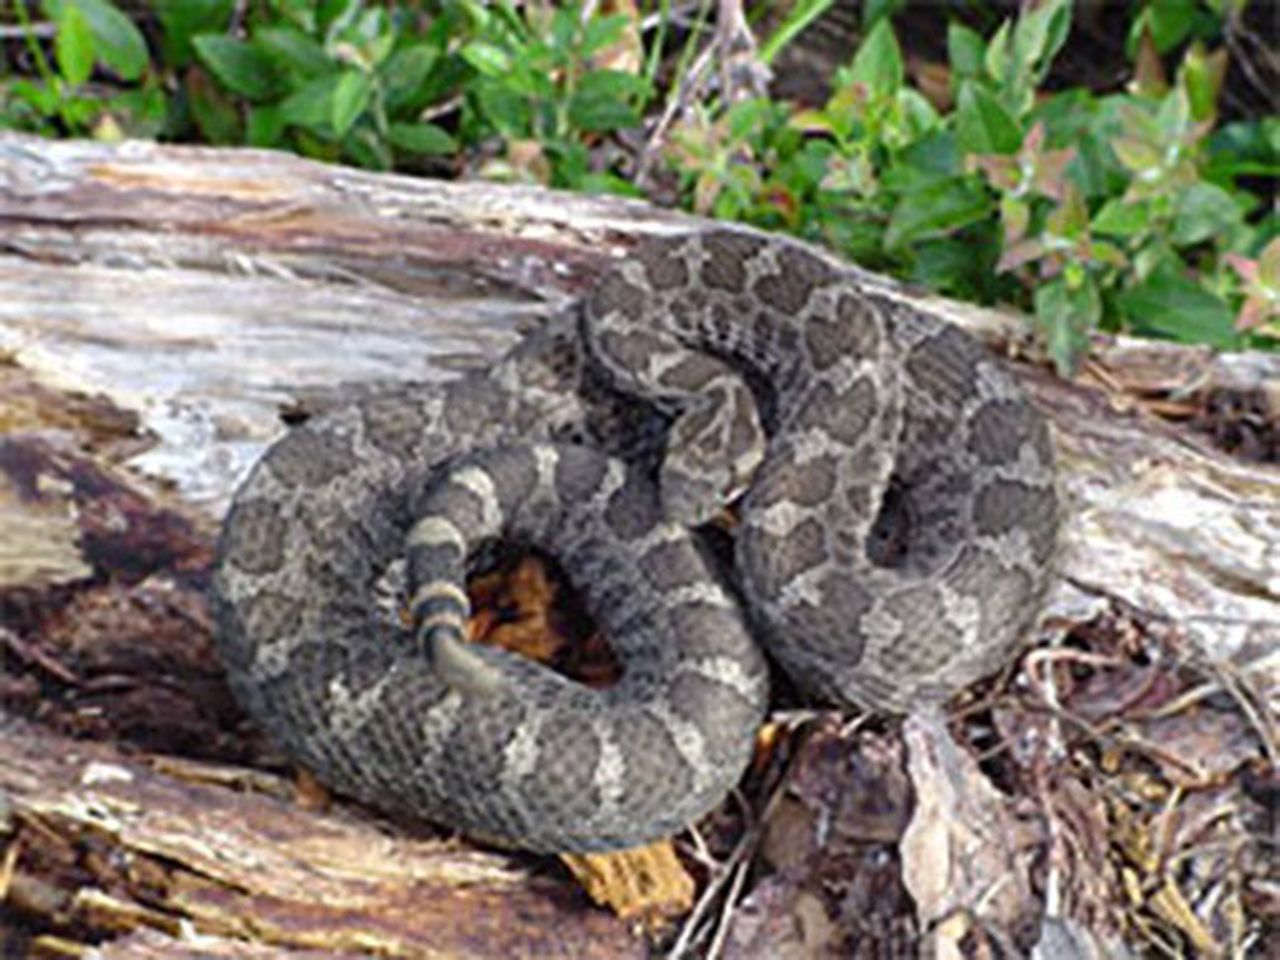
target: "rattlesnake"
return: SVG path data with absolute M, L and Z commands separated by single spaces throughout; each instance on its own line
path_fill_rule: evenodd
M 646 243 L 606 272 L 578 309 L 529 336 L 488 369 L 442 386 L 379 390 L 295 428 L 269 449 L 236 495 L 221 538 L 213 592 L 221 654 L 234 690 L 249 712 L 296 759 L 336 786 L 382 808 L 399 809 L 510 845 L 543 851 L 611 849 L 669 834 L 714 806 L 741 775 L 767 700 L 763 644 L 801 693 L 819 700 L 895 712 L 942 699 L 1006 661 L 1037 612 L 1051 569 L 1059 517 L 1046 425 L 999 363 L 967 335 L 868 286 L 856 272 L 797 242 L 729 228 Z M 539 548 L 557 560 L 622 660 L 623 678 L 609 689 L 592 690 L 519 656 L 463 642 L 466 564 L 499 539 Z M 730 572 L 722 574 L 692 530 L 743 491 Z M 379 604 L 404 556 L 412 631 Z

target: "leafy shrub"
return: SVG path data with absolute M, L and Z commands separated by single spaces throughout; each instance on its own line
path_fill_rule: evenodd
M 863 9 L 873 24 L 820 110 L 760 98 L 724 106 L 711 99 L 670 132 L 665 156 L 689 208 L 821 240 L 855 260 L 966 299 L 1012 302 L 1031 312 L 1059 368 L 1070 370 L 1094 328 L 1221 345 L 1280 344 L 1280 245 L 1277 214 L 1262 195 L 1280 173 L 1280 117 L 1217 126 L 1217 104 L 1226 66 L 1226 49 L 1209 50 L 1222 33 L 1222 3 L 1152 0 L 1137 11 L 1128 37 L 1135 74 L 1126 91 L 1097 95 L 1082 87 L 1047 94 L 1042 87 L 1072 28 L 1070 0 L 1044 0 L 986 36 L 956 23 L 947 28 L 951 103 L 934 103 L 910 84 L 889 16 L 903 0 L 878 0 Z M 634 16 L 581 15 L 580 6 L 473 0 L 380 4 L 356 0 L 154 0 L 136 24 L 109 0 L 41 0 L 41 13 L 56 28 L 51 44 L 36 38 L 26 0 L 14 0 L 34 76 L 0 77 L 0 124 L 64 136 L 145 136 L 276 147 L 377 169 L 434 169 L 583 189 L 639 192 L 622 175 L 627 155 L 612 134 L 636 130 L 653 95 L 669 10 L 646 55 Z M 761 50 L 768 59 L 833 2 L 800 0 Z M 1184 45 L 1185 51 L 1174 80 L 1165 78 L 1159 57 Z M 676 66 L 677 87 L 694 50 L 690 40 Z
M 504 144 L 503 159 L 489 163 L 485 172 L 513 177 L 538 174 L 555 185 L 583 188 L 630 189 L 622 180 L 591 171 L 587 145 L 590 137 L 638 124 L 648 85 L 632 72 L 592 65 L 620 43 L 628 22 L 625 16 L 582 18 L 575 6 L 541 15 L 533 4 L 520 13 L 512 1 L 445 0 L 430 18 L 404 5 L 380 5 L 357 0 L 272 0 L 252 5 L 234 31 L 235 0 L 154 0 L 160 62 L 152 64 L 142 32 L 108 0 L 43 0 L 42 10 L 56 24 L 56 71 L 33 38 L 28 43 L 42 82 L 15 81 L 6 85 L 0 116 L 9 126 L 74 135 L 114 133 L 286 148 L 312 157 L 382 169 L 412 167 L 425 156 L 457 154 L 459 141 L 474 145 L 496 137 Z M 110 97 L 96 94 L 85 85 L 96 67 L 138 87 Z M 432 107 L 463 104 L 455 134 L 423 117 Z M 123 109 L 141 94 L 147 96 L 145 119 Z M 166 104 L 159 81 L 168 76 L 178 93 Z M 30 27 L 25 3 L 18 1 L 18 17 Z
M 120 136 L 122 119 L 131 134 L 152 137 L 161 131 L 166 108 L 165 95 L 150 70 L 149 50 L 139 29 L 109 0 L 46 0 L 41 7 L 56 29 L 52 61 L 36 39 L 25 0 L 15 0 L 13 7 L 19 23 L 25 28 L 26 46 L 40 79 L 15 78 L 0 86 L 0 124 L 47 134 L 90 135 L 108 138 Z M 96 88 L 89 84 L 96 67 L 109 71 L 129 86 Z
M 1137 78 L 1129 92 L 1096 96 L 1082 88 L 1046 95 L 1039 90 L 1070 29 L 1070 0 L 1050 0 L 1001 25 L 989 40 L 956 23 L 947 31 L 954 109 L 945 116 L 905 81 L 904 61 L 887 17 L 876 22 L 822 109 L 794 113 L 772 100 L 752 100 L 685 126 L 675 136 L 670 158 L 683 177 L 687 201 L 700 212 L 786 230 L 823 241 L 861 262 L 967 299 L 1013 301 L 1031 310 L 1060 369 L 1072 368 L 1089 332 L 1098 327 L 1226 347 L 1247 343 L 1248 336 L 1280 338 L 1280 250 L 1276 217 L 1244 180 L 1280 175 L 1280 119 L 1241 123 L 1213 131 L 1226 54 L 1191 44 L 1172 85 L 1155 72 Z M 1234 325 L 1232 309 L 1244 279 L 1250 307 Z

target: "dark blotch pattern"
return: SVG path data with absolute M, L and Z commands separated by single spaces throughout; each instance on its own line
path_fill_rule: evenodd
M 999 536 L 1020 528 L 1043 523 L 1046 516 L 1051 516 L 1056 507 L 1056 501 L 1051 491 L 1013 481 L 995 480 L 979 490 L 974 507 L 974 522 L 979 532 L 987 536 Z
M 611 331 L 602 335 L 599 342 L 603 353 L 614 363 L 626 370 L 644 370 L 652 354 L 666 352 L 668 341 L 663 337 L 650 331 L 638 330 L 624 334 Z
M 786 486 L 787 496 L 791 501 L 806 507 L 817 507 L 825 503 L 835 492 L 837 464 L 836 458 L 832 456 L 820 456 L 808 460 L 790 471 L 790 476 Z
M 667 242 L 657 242 L 650 246 L 640 248 L 636 254 L 636 258 L 644 267 L 648 281 L 655 290 L 662 291 L 682 287 L 687 283 L 690 275 L 688 266 L 675 245 Z
M 443 408 L 443 422 L 449 433 L 456 436 L 475 436 L 483 430 L 501 422 L 508 411 L 502 395 L 483 383 L 467 378 L 448 384 L 445 388 L 447 398 Z
M 787 316 L 795 315 L 806 306 L 815 290 L 820 287 L 828 285 L 836 279 L 834 270 L 822 261 L 792 248 L 783 248 L 778 255 L 778 272 L 762 276 L 755 284 L 753 291 L 761 301 Z
M 712 380 L 724 374 L 725 368 L 721 361 L 703 354 L 689 354 L 662 373 L 659 378 L 660 384 L 685 392 L 696 392 L 702 389 Z
M 390 396 L 369 401 L 360 407 L 366 437 L 374 446 L 391 456 L 405 458 L 411 457 L 428 438 L 423 421 L 423 411 L 421 405 L 403 396 Z
M 970 449 L 982 462 L 997 463 L 1011 463 L 1016 461 L 1024 444 L 1030 441 L 1039 427 L 1034 413 L 1024 404 L 1004 401 L 985 404 L 976 412 L 970 427 Z
M 756 707 L 747 701 L 733 688 L 697 673 L 686 671 L 677 676 L 672 686 L 669 702 L 672 709 L 685 720 L 704 727 L 708 721 L 702 718 L 714 718 L 709 722 L 734 727 L 756 715 Z
M 606 523 L 624 540 L 634 540 L 646 534 L 660 519 L 656 502 L 651 489 L 630 481 L 611 496 L 605 510 Z
M 701 581 L 703 566 L 696 552 L 685 542 L 661 543 L 648 551 L 639 559 L 638 573 L 663 591 L 669 591 Z
M 619 273 L 611 272 L 601 279 L 592 292 L 589 303 L 595 315 L 602 316 L 615 311 L 626 314 L 632 314 L 643 308 L 646 298 L 646 292 L 633 284 Z
M 564 503 L 579 503 L 594 496 L 601 486 L 606 470 L 606 462 L 600 457 L 583 455 L 579 457 L 574 450 L 563 450 L 557 460 L 554 475 L 554 481 L 557 492 Z
M 827 556 L 824 533 L 819 523 L 811 518 L 799 524 L 784 536 L 769 537 L 762 548 L 766 556 L 771 559 L 773 581 L 782 584 L 787 583 L 806 571 L 825 562 Z
M 958 329 L 948 326 L 941 329 L 938 334 L 908 357 L 905 365 L 907 374 L 934 397 L 942 407 L 962 405 L 974 397 L 976 388 L 975 359 L 985 359 L 971 339 Z
M 810 317 L 804 327 L 804 335 L 809 361 L 816 370 L 824 371 L 847 359 L 862 359 L 873 358 L 881 348 L 879 321 L 872 313 L 872 308 L 861 298 L 846 295 L 840 298 L 836 316 L 817 315 Z
M 880 397 L 875 383 L 868 378 L 860 378 L 841 394 L 829 383 L 822 383 L 812 391 L 807 401 L 796 416 L 795 426 L 802 429 L 818 428 L 843 445 L 853 447 L 865 441 L 869 430 L 879 412 Z
M 707 236 L 704 240 L 704 246 L 708 256 L 701 264 L 700 276 L 704 284 L 709 288 L 735 293 L 746 285 L 746 263 L 760 251 L 764 244 L 761 239 L 743 234 L 721 233 Z
M 542 726 L 537 740 L 540 760 L 531 777 L 529 795 L 535 803 L 538 797 L 555 798 L 557 807 L 568 801 L 570 808 L 556 813 L 569 820 L 591 816 L 600 803 L 600 795 L 594 780 L 602 747 L 590 725 L 574 715 L 561 714 L 551 716 Z
M 336 435 L 320 433 L 311 423 L 290 431 L 269 450 L 266 461 L 274 475 L 287 487 L 317 488 L 353 470 L 355 460 L 350 446 Z
M 231 510 L 226 523 L 221 549 L 224 562 L 251 574 L 265 574 L 279 569 L 283 561 L 287 530 L 287 525 L 277 504 L 263 500 L 250 500 L 236 503 Z
M 657 800 L 656 791 L 646 791 L 643 785 L 661 782 L 680 794 L 686 794 L 693 788 L 694 773 L 680 753 L 671 734 L 661 722 L 644 712 L 636 712 L 626 722 L 626 738 L 621 744 L 624 768 L 624 782 L 632 793 L 628 805 L 641 808 L 654 806 Z M 665 813 L 660 809 L 653 812 L 659 817 Z
M 882 349 L 884 319 L 880 315 L 880 308 L 864 297 L 845 293 L 837 301 L 838 326 L 842 326 L 847 330 L 848 344 L 842 347 L 858 357 L 872 357 Z

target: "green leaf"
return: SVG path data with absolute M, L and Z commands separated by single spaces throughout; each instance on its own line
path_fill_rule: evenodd
M 988 298 L 991 292 L 984 288 L 992 282 L 994 266 L 988 253 L 996 247 L 995 243 L 976 243 L 966 230 L 965 236 L 921 242 L 913 252 L 910 279 L 933 290 L 971 300 Z
M 629 23 L 628 16 L 621 14 L 606 16 L 595 16 L 585 26 L 577 56 L 587 58 L 620 40 Z
M 1119 198 L 1113 198 L 1105 203 L 1092 220 L 1092 230 L 1100 234 L 1116 237 L 1128 237 L 1141 234 L 1148 230 L 1151 225 L 1151 214 L 1148 202 L 1127 203 Z
M 815 22 L 834 4 L 836 0 L 800 0 L 789 5 L 784 19 L 760 45 L 759 58 L 766 66 L 771 66 L 780 51 L 787 47 L 794 39 Z M 870 25 L 871 21 L 864 21 L 864 27 Z M 864 13 L 868 10 L 864 6 Z
M 1280 295 L 1280 238 L 1273 238 L 1258 255 L 1258 282 L 1262 287 L 1276 295 Z
M 1242 223 L 1242 211 L 1230 194 L 1216 185 L 1201 182 L 1193 185 L 1179 196 L 1171 241 L 1178 247 L 1198 243 L 1216 235 L 1229 235 Z
M 365 126 L 354 127 L 342 143 L 342 156 L 367 169 L 382 171 L 390 170 L 394 162 L 394 157 L 389 146 L 372 128 Z
M 369 104 L 372 94 L 372 85 L 368 75 L 358 70 L 346 70 L 341 76 L 335 88 L 331 105 L 330 120 L 336 136 L 340 138 L 344 137 Z
M 256 102 L 272 99 L 282 91 L 282 83 L 270 58 L 260 50 L 248 43 L 221 34 L 204 34 L 193 38 L 192 42 L 198 56 L 222 85 L 232 92 Z
M 1143 282 L 1121 293 L 1117 300 L 1134 331 L 1181 342 L 1202 343 L 1224 348 L 1233 346 L 1236 342 L 1232 311 L 1222 299 L 1189 279 L 1183 270 L 1171 263 L 1165 262 L 1151 272 Z
M 428 43 L 416 43 L 395 52 L 381 68 L 380 73 L 383 82 L 386 107 L 389 113 L 396 115 L 403 109 L 411 109 L 419 97 L 439 57 L 438 47 Z
M 1224 125 L 1215 132 L 1208 141 L 1209 161 L 1204 176 L 1229 187 L 1233 178 L 1244 175 L 1254 175 L 1262 177 L 1280 178 L 1280 119 L 1269 118 L 1261 121 L 1237 122 Z
M 1016 120 L 1008 113 L 998 100 L 975 82 L 965 81 L 961 87 L 956 110 L 956 127 L 957 139 L 961 149 L 969 153 L 988 154 L 1014 154 L 1020 146 L 1023 138 L 1022 132 Z
M 152 4 L 162 27 L 162 44 L 165 62 L 172 67 L 187 66 L 195 56 L 191 41 L 193 37 L 205 33 L 222 33 L 227 30 L 236 0 L 153 0 Z
M 977 77 L 982 72 L 985 42 L 979 33 L 953 20 L 948 27 L 947 42 L 949 60 L 955 80 Z
M 512 69 L 511 57 L 501 48 L 483 41 L 473 41 L 464 46 L 460 52 L 461 57 L 480 74 L 493 79 L 500 79 L 506 76 Z
M 94 50 L 98 61 L 126 80 L 137 80 L 149 65 L 149 53 L 143 36 L 127 16 L 108 0 L 45 0 L 43 6 L 47 13 L 59 23 L 66 7 L 73 6 L 78 8 L 87 22 L 94 41 Z
M 898 129 L 904 143 L 914 142 L 938 126 L 941 121 L 935 108 L 921 93 L 910 87 L 905 87 L 899 90 L 897 99 L 901 118 Z M 894 142 L 893 146 L 903 145 Z
M 168 93 L 158 84 L 148 84 L 145 86 L 127 89 L 111 97 L 106 103 L 106 113 L 118 121 L 121 135 L 131 138 L 154 139 L 165 133 L 169 115 Z
M 283 19 L 310 35 L 315 35 L 318 26 L 316 4 L 315 0 L 271 0 L 271 7 L 280 14 Z
M 263 52 L 279 70 L 299 78 L 310 79 L 336 69 L 336 65 L 317 41 L 295 28 L 286 26 L 265 28 L 255 31 L 252 41 L 253 46 Z
M 330 74 L 311 81 L 282 101 L 279 105 L 281 119 L 284 123 L 304 128 L 322 137 L 332 139 L 332 105 L 340 74 Z
M 1111 146 L 1123 166 L 1131 172 L 1139 175 L 1159 170 L 1164 158 L 1164 154 L 1157 145 L 1133 138 L 1119 137 L 1112 141 Z
M 1006 20 L 1001 25 L 988 43 L 984 58 L 984 64 L 987 74 L 1000 85 L 1006 84 L 1012 76 L 1013 60 L 1011 50 L 1011 37 L 1012 21 Z
M 740 142 L 762 131 L 768 122 L 771 112 L 771 104 L 769 100 L 757 97 L 739 101 L 732 106 L 725 115 L 725 123 L 729 132 L 730 139 L 735 142 Z
M 1034 299 L 1036 320 L 1045 333 L 1047 349 L 1061 375 L 1069 376 L 1087 344 L 1088 333 L 1096 327 L 1101 315 L 1101 300 L 1097 286 L 1087 274 L 1074 288 L 1062 276 L 1036 288 Z
M 216 145 L 240 143 L 241 137 L 241 123 L 239 113 L 231 99 L 204 70 L 195 68 L 187 72 L 186 80 L 187 100 L 196 124 L 205 142 Z
M 453 137 L 440 126 L 430 123 L 394 123 L 390 125 L 388 137 L 393 146 L 412 154 L 449 154 L 457 151 L 457 144 Z
M 73 87 L 86 83 L 92 72 L 94 62 L 93 39 L 87 19 L 77 6 L 69 3 L 63 6 L 56 23 L 55 54 L 61 76 Z
M 1159 53 L 1167 53 L 1183 41 L 1191 31 L 1196 14 L 1196 0 L 1153 0 L 1143 12 L 1144 17 L 1134 24 L 1134 29 L 1140 32 L 1143 22 L 1147 27 Z
M 2 89 L 16 100 L 20 100 L 31 106 L 38 113 L 45 116 L 54 116 L 57 112 L 59 99 L 55 91 L 41 83 L 35 83 L 25 80 L 17 80 Z M 4 104 L 4 99 L 0 98 L 0 104 Z
M 605 173 L 589 173 L 581 177 L 578 185 L 579 189 L 585 192 L 597 194 L 610 194 L 638 199 L 643 199 L 645 195 L 642 190 L 630 182 L 613 174 Z
M 374 5 L 360 16 L 354 26 L 353 33 L 357 40 L 358 46 L 364 56 L 363 66 L 375 67 L 384 63 L 394 48 L 397 37 L 396 31 L 386 9 L 379 5 Z M 389 153 L 379 146 L 378 150 L 380 157 L 389 157 Z
M 570 124 L 581 131 L 602 132 L 638 125 L 640 119 L 639 113 L 630 101 L 643 90 L 645 84 L 638 78 L 625 72 L 610 70 L 597 70 L 583 76 L 569 103 L 568 112 Z
M 864 85 L 873 96 L 884 96 L 895 94 L 902 85 L 904 77 L 904 68 L 900 49 L 889 20 L 885 18 L 878 21 L 867 35 L 854 58 L 849 71 L 850 81 Z
M 1069 36 L 1073 14 L 1072 0 L 1051 0 L 1043 9 L 1049 21 L 1047 36 L 1042 53 L 1043 58 L 1040 72 L 1037 77 L 1037 84 L 1046 75 L 1053 60 L 1065 44 Z
M 245 139 L 249 145 L 257 147 L 276 147 L 282 142 L 286 126 L 279 105 L 260 105 L 250 109 L 247 117 Z
M 911 168 L 914 174 L 932 179 L 958 176 L 962 170 L 960 154 L 955 135 L 950 131 L 939 128 L 931 131 L 904 149 L 898 156 L 891 169 L 907 166 Z
M 532 112 L 529 102 L 502 84 L 494 81 L 488 81 L 476 85 L 473 89 L 476 102 L 481 114 L 500 132 L 509 137 L 518 139 L 528 136 L 532 121 Z
M 1018 71 L 1032 83 L 1038 85 L 1055 55 L 1065 41 L 1069 32 L 1071 16 L 1070 0 L 1049 0 L 1039 6 L 1024 13 L 1019 18 L 1013 34 L 1013 55 Z
M 305 18 L 308 12 L 306 8 L 310 6 L 315 22 L 315 28 L 308 29 L 299 22 L 299 26 L 308 32 L 313 32 L 317 28 L 323 33 L 326 43 L 336 42 L 342 33 L 354 23 L 360 12 L 363 5 L 363 0 L 320 0 L 317 11 L 315 0 L 285 0 L 285 5 L 294 11 L 294 16 Z
M 1198 122 L 1212 121 L 1216 116 L 1219 97 L 1227 69 L 1227 47 L 1220 48 L 1211 54 L 1206 53 L 1202 45 L 1198 42 L 1192 44 L 1185 56 L 1179 72 L 1179 82 L 1184 88 L 1188 97 L 1192 119 Z
M 893 15 L 900 9 L 906 5 L 906 0 L 864 0 L 862 12 L 862 27 L 866 30 L 883 19 L 887 19 Z
M 986 190 L 969 178 L 957 178 L 934 183 L 902 197 L 893 210 L 885 237 L 885 245 L 892 251 L 924 238 L 941 236 L 992 215 L 994 205 Z

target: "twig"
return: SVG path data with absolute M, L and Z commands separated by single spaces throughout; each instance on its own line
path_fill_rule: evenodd
M 55 679 L 69 686 L 79 686 L 81 681 L 76 674 L 50 654 L 42 649 L 38 645 L 26 642 L 15 633 L 7 628 L 0 628 L 0 641 L 12 651 L 19 658 L 41 669 Z
M 635 177 L 637 185 L 643 185 L 648 179 L 651 167 L 661 145 L 665 141 L 667 133 L 677 116 L 681 115 L 688 109 L 689 103 L 702 88 L 703 79 L 715 50 L 714 41 L 700 52 L 686 74 L 679 79 L 676 95 L 670 98 L 642 151 L 638 161 Z
M 689 950 L 706 933 L 700 929 L 704 918 L 728 881 L 730 889 L 726 898 L 726 909 L 740 893 L 746 871 L 762 838 L 765 825 L 769 822 L 790 780 L 792 766 L 790 762 L 757 818 L 748 823 L 734 848 L 715 874 L 711 876 L 697 902 L 687 918 L 675 943 L 667 955 L 667 960 L 683 960 Z M 745 816 L 750 816 L 750 805 L 735 790 L 734 795 L 738 797 Z M 743 868 L 742 877 L 738 877 L 739 866 Z
M 1246 694 L 1246 688 L 1222 666 L 1210 660 L 1208 666 L 1222 688 L 1234 698 L 1245 716 L 1255 728 L 1265 752 L 1273 768 L 1280 765 L 1280 750 L 1275 741 L 1274 725 L 1268 722 L 1250 696 Z
M 1249 53 L 1243 47 L 1242 38 L 1250 36 L 1247 32 L 1240 30 L 1240 12 L 1236 9 L 1227 19 L 1224 31 L 1226 43 L 1243 75 L 1257 93 L 1261 95 L 1273 108 L 1276 104 L 1276 95 L 1274 87 L 1258 74 Z M 1264 45 L 1264 56 L 1267 50 Z
M 19 39 L 24 39 L 29 36 L 44 39 L 50 39 L 56 35 L 56 26 L 50 23 L 38 22 L 29 26 L 15 25 L 0 25 L 0 41 Z
M 734 871 L 734 875 L 729 890 L 724 899 L 723 905 L 713 938 L 707 952 L 707 960 L 717 960 L 723 949 L 730 925 L 729 921 L 739 897 L 752 861 L 748 857 L 738 864 Z

